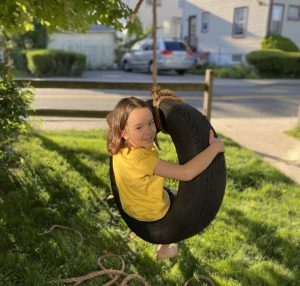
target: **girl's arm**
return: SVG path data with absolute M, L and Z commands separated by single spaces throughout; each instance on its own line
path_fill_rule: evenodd
M 207 168 L 219 152 L 224 152 L 224 145 L 220 138 L 214 138 L 213 130 L 210 130 L 209 141 L 209 146 L 185 164 L 181 165 L 161 160 L 160 159 L 154 171 L 155 175 L 167 178 L 183 181 L 188 181 L 193 179 Z

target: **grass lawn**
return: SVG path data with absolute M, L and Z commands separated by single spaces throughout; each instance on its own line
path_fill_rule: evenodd
M 287 134 L 296 138 L 300 139 L 300 127 L 294 127 L 296 128 L 287 131 Z
M 182 285 L 191 277 L 196 278 L 188 285 L 208 285 L 195 280 L 202 274 L 212 278 L 216 285 L 229 286 L 258 286 L 262 285 L 279 286 L 295 286 L 300 284 L 300 188 L 250 151 L 242 148 L 225 138 L 227 170 L 227 189 L 221 209 L 213 223 L 201 234 L 179 243 L 179 254 L 176 258 L 166 261 L 156 261 L 155 256 L 156 247 L 137 238 L 130 238 L 128 229 L 120 217 L 113 202 L 107 198 L 111 193 L 108 172 L 108 157 L 106 149 L 106 130 L 85 131 L 35 132 L 21 140 L 17 147 L 23 155 L 24 160 L 20 168 L 0 171 L 0 285 L 10 286 L 15 285 L 49 285 L 51 280 L 80 276 L 99 270 L 97 257 L 109 253 L 120 255 L 126 263 L 125 272 L 141 274 L 150 285 L 160 286 L 173 285 Z M 176 161 L 176 154 L 168 136 L 160 135 L 162 158 Z M 104 262 L 106 267 L 121 268 L 118 258 L 107 258 Z M 108 279 L 105 275 L 85 283 L 84 285 L 103 285 Z M 70 228 L 68 229 L 56 228 L 48 232 L 54 224 Z M 129 285 L 143 285 L 139 282 L 130 282 Z M 64 285 L 61 281 L 52 285 Z M 169 181 L 169 185 L 174 186 L 175 182 Z

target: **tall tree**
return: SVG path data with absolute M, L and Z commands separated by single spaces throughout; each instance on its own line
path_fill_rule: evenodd
M 83 31 L 87 29 L 92 23 L 96 23 L 113 27 L 120 31 L 123 27 L 124 19 L 128 19 L 132 13 L 132 10 L 120 0 L 42 0 L 38 1 L 34 0 L 0 0 L 0 30 L 4 31 L 8 34 L 23 33 L 33 29 L 33 20 L 41 24 L 46 26 L 49 32 L 54 31 L 57 29 L 64 30 Z M 134 29 L 138 26 L 136 24 L 129 24 L 129 29 Z
M 46 27 L 49 33 L 58 29 L 62 30 L 83 31 L 88 29 L 90 25 L 96 23 L 113 27 L 117 30 L 122 30 L 126 21 L 132 13 L 132 10 L 120 0 L 16 0 L 0 0 L 0 37 L 2 32 L 7 39 L 16 34 L 22 34 L 34 29 L 34 23 L 39 24 Z M 1 66 L 0 64 L 0 161 L 0 165 L 8 164 L 14 160 L 13 143 L 16 142 L 20 133 L 26 127 L 26 121 L 22 119 L 27 118 L 32 98 L 30 90 L 18 87 L 10 74 L 8 67 Z M 140 27 L 137 18 L 134 23 L 130 22 L 127 28 L 132 31 Z

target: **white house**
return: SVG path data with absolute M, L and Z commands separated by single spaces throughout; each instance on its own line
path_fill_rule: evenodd
M 98 69 L 115 67 L 115 62 L 117 59 L 115 51 L 118 47 L 116 38 L 116 34 L 119 37 L 123 35 L 126 39 L 126 34 L 114 30 L 110 28 L 99 25 L 92 25 L 90 30 L 85 33 L 63 32 L 57 32 L 50 35 L 48 47 L 50 49 L 60 49 L 68 51 L 73 51 L 82 53 L 87 56 L 87 69 Z M 182 8 L 185 0 L 157 0 L 157 37 L 176 38 L 182 38 Z M 144 0 L 139 10 L 138 15 L 142 23 L 144 29 L 147 30 L 152 28 L 152 0 Z M 138 1 L 139 0 L 123 0 L 130 8 L 134 9 Z
M 86 55 L 87 63 L 86 69 L 97 69 L 110 68 L 114 67 L 115 57 L 116 41 L 115 36 L 115 32 L 112 28 L 106 27 L 99 25 L 92 25 L 90 29 L 85 33 L 63 32 L 57 32 L 50 35 L 49 40 L 48 49 L 62 49 L 62 50 L 78 52 Z
M 300 0 L 228 0 L 224 1 L 216 0 L 186 0 L 184 5 L 183 14 L 183 36 L 195 51 L 209 53 L 209 62 L 221 65 L 230 65 L 245 62 L 245 54 L 251 51 L 260 49 L 260 43 L 262 39 L 269 34 L 276 33 L 289 38 L 293 41 L 300 47 Z
M 182 34 L 182 24 L 183 4 L 185 0 L 157 0 L 157 37 L 174 38 L 181 38 Z M 144 29 L 148 30 L 152 29 L 153 16 L 152 9 L 152 0 L 144 0 L 142 4 L 139 9 L 138 16 L 142 23 Z M 132 9 L 134 9 L 138 1 L 139 0 L 123 0 L 124 3 L 128 5 Z

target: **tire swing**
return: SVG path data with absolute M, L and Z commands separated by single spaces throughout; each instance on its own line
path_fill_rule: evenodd
M 112 157 L 110 157 L 110 177 L 112 190 L 117 207 L 122 217 L 129 228 L 138 236 L 144 240 L 156 244 L 167 244 L 181 241 L 199 233 L 208 226 L 215 217 L 221 205 L 224 195 L 226 183 L 226 170 L 224 154 L 220 152 L 207 169 L 192 180 L 187 182 L 179 182 L 178 192 L 176 197 L 165 216 L 160 220 L 152 222 L 144 222 L 135 219 L 126 214 L 122 207 L 114 175 Z M 158 131 L 162 131 L 169 134 L 175 146 L 179 164 L 184 164 L 200 152 L 207 148 L 209 144 L 209 130 L 213 129 L 210 123 L 204 115 L 193 107 L 183 102 L 175 96 L 174 92 L 167 90 L 159 90 L 156 84 L 157 80 L 157 62 L 155 49 L 153 48 L 153 88 L 152 93 L 153 103 L 151 106 Z M 156 1 L 153 1 L 153 47 L 156 46 Z
M 110 164 L 110 175 L 112 190 L 117 207 L 123 219 L 130 229 L 138 236 L 144 240 L 156 244 L 165 244 L 177 242 L 183 240 L 199 233 L 210 224 L 215 217 L 221 205 L 224 196 L 226 181 L 226 171 L 224 153 L 219 153 L 207 169 L 191 181 L 183 182 L 179 182 L 178 192 L 176 197 L 165 217 L 157 221 L 151 222 L 143 222 L 135 219 L 126 214 L 123 209 L 120 201 L 119 192 L 115 181 L 111 157 Z M 156 125 L 158 129 L 170 135 L 175 146 L 179 163 L 184 164 L 200 152 L 209 146 L 209 130 L 213 128 L 210 123 L 203 114 L 193 107 L 179 100 L 173 96 L 166 96 L 166 91 L 170 93 L 170 90 L 161 90 L 163 94 L 157 101 L 153 98 L 154 106 L 152 106 Z

